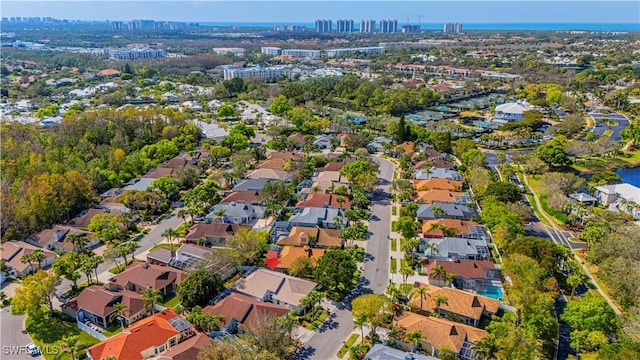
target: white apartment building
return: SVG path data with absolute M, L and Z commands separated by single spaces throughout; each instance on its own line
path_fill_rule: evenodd
M 164 58 L 166 54 L 165 50 L 161 49 L 143 48 L 116 48 L 114 49 L 106 49 L 104 53 L 108 54 L 111 60 L 125 60 L 148 59 L 155 59 Z
M 235 78 L 241 78 L 246 80 L 263 81 L 269 82 L 270 81 L 274 81 L 284 76 L 290 79 L 290 80 L 294 78 L 295 74 L 300 73 L 300 69 L 288 66 L 261 67 L 257 66 L 256 67 L 246 68 L 235 68 L 225 67 L 223 72 L 224 80 L 229 80 Z
M 381 54 L 385 52 L 385 48 L 382 46 L 376 46 L 374 47 L 367 47 L 351 48 L 329 49 L 325 52 L 327 57 L 333 57 L 352 54 L 360 52 L 360 53 L 373 54 Z
M 277 47 L 261 47 L 261 53 L 268 56 L 277 56 L 282 54 L 282 49 Z
M 282 55 L 290 55 L 295 57 L 304 58 L 320 58 L 321 54 L 321 50 L 316 50 L 294 49 L 285 49 L 283 50 L 282 51 Z
M 244 55 L 245 50 L 244 48 L 228 47 L 221 47 L 217 48 L 213 48 L 213 52 L 214 54 L 223 55 L 232 54 L 230 55 L 241 57 Z

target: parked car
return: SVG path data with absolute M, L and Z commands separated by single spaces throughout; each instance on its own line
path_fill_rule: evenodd
M 40 352 L 37 346 L 33 343 L 30 343 L 25 346 L 28 355 L 36 355 L 40 354 Z

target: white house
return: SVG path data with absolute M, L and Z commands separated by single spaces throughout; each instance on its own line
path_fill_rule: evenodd
M 496 106 L 495 110 L 495 114 L 492 121 L 496 122 L 523 121 L 523 113 L 526 111 L 532 110 L 533 108 L 528 102 L 524 101 L 519 101 L 514 103 L 507 103 Z
M 635 219 L 640 220 L 640 188 L 627 183 L 619 184 L 599 186 L 595 188 L 594 197 L 602 204 L 609 207 L 610 209 L 623 211 L 633 216 Z

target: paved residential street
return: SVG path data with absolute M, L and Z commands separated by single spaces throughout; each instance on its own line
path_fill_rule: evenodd
M 386 290 L 389 280 L 389 242 L 391 207 L 390 196 L 394 167 L 390 161 L 381 158 L 377 158 L 380 165 L 379 185 L 372 207 L 372 214 L 380 220 L 370 221 L 370 237 L 368 241 L 362 282 L 359 288 L 361 293 L 382 293 Z M 333 359 L 336 353 L 354 329 L 353 320 L 350 310 L 350 301 L 357 295 L 355 294 L 346 298 L 342 303 L 335 304 L 337 309 L 302 349 L 297 354 L 296 359 L 313 359 L 324 360 Z
M 21 331 L 26 317 L 25 315 L 19 316 L 14 316 L 10 314 L 11 308 L 10 306 L 0 309 L 0 342 L 2 349 L 0 352 L 0 359 L 7 360 L 19 359 L 21 360 L 30 358 L 35 359 L 41 359 L 41 356 L 31 356 L 26 354 L 24 350 L 24 346 L 32 342 L 30 338 L 26 333 Z
M 155 245 L 163 241 L 164 237 L 161 235 L 167 228 L 176 228 L 182 224 L 183 219 L 175 215 L 179 209 L 175 209 L 171 216 L 163 220 L 156 226 L 138 242 L 139 248 L 135 251 L 135 255 L 138 256 L 148 250 Z M 98 270 L 99 278 L 102 279 L 112 276 L 112 274 L 108 273 L 108 268 L 109 269 L 115 266 L 112 262 L 104 262 L 98 266 Z M 63 279 L 61 284 L 58 288 L 58 290 L 66 291 L 70 289 L 72 284 L 69 280 Z M 78 282 L 79 283 L 87 280 L 84 274 Z

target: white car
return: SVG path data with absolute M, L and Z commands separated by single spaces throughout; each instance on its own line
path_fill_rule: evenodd
M 25 346 L 28 355 L 38 355 L 40 352 L 37 346 L 33 343 L 30 343 Z

